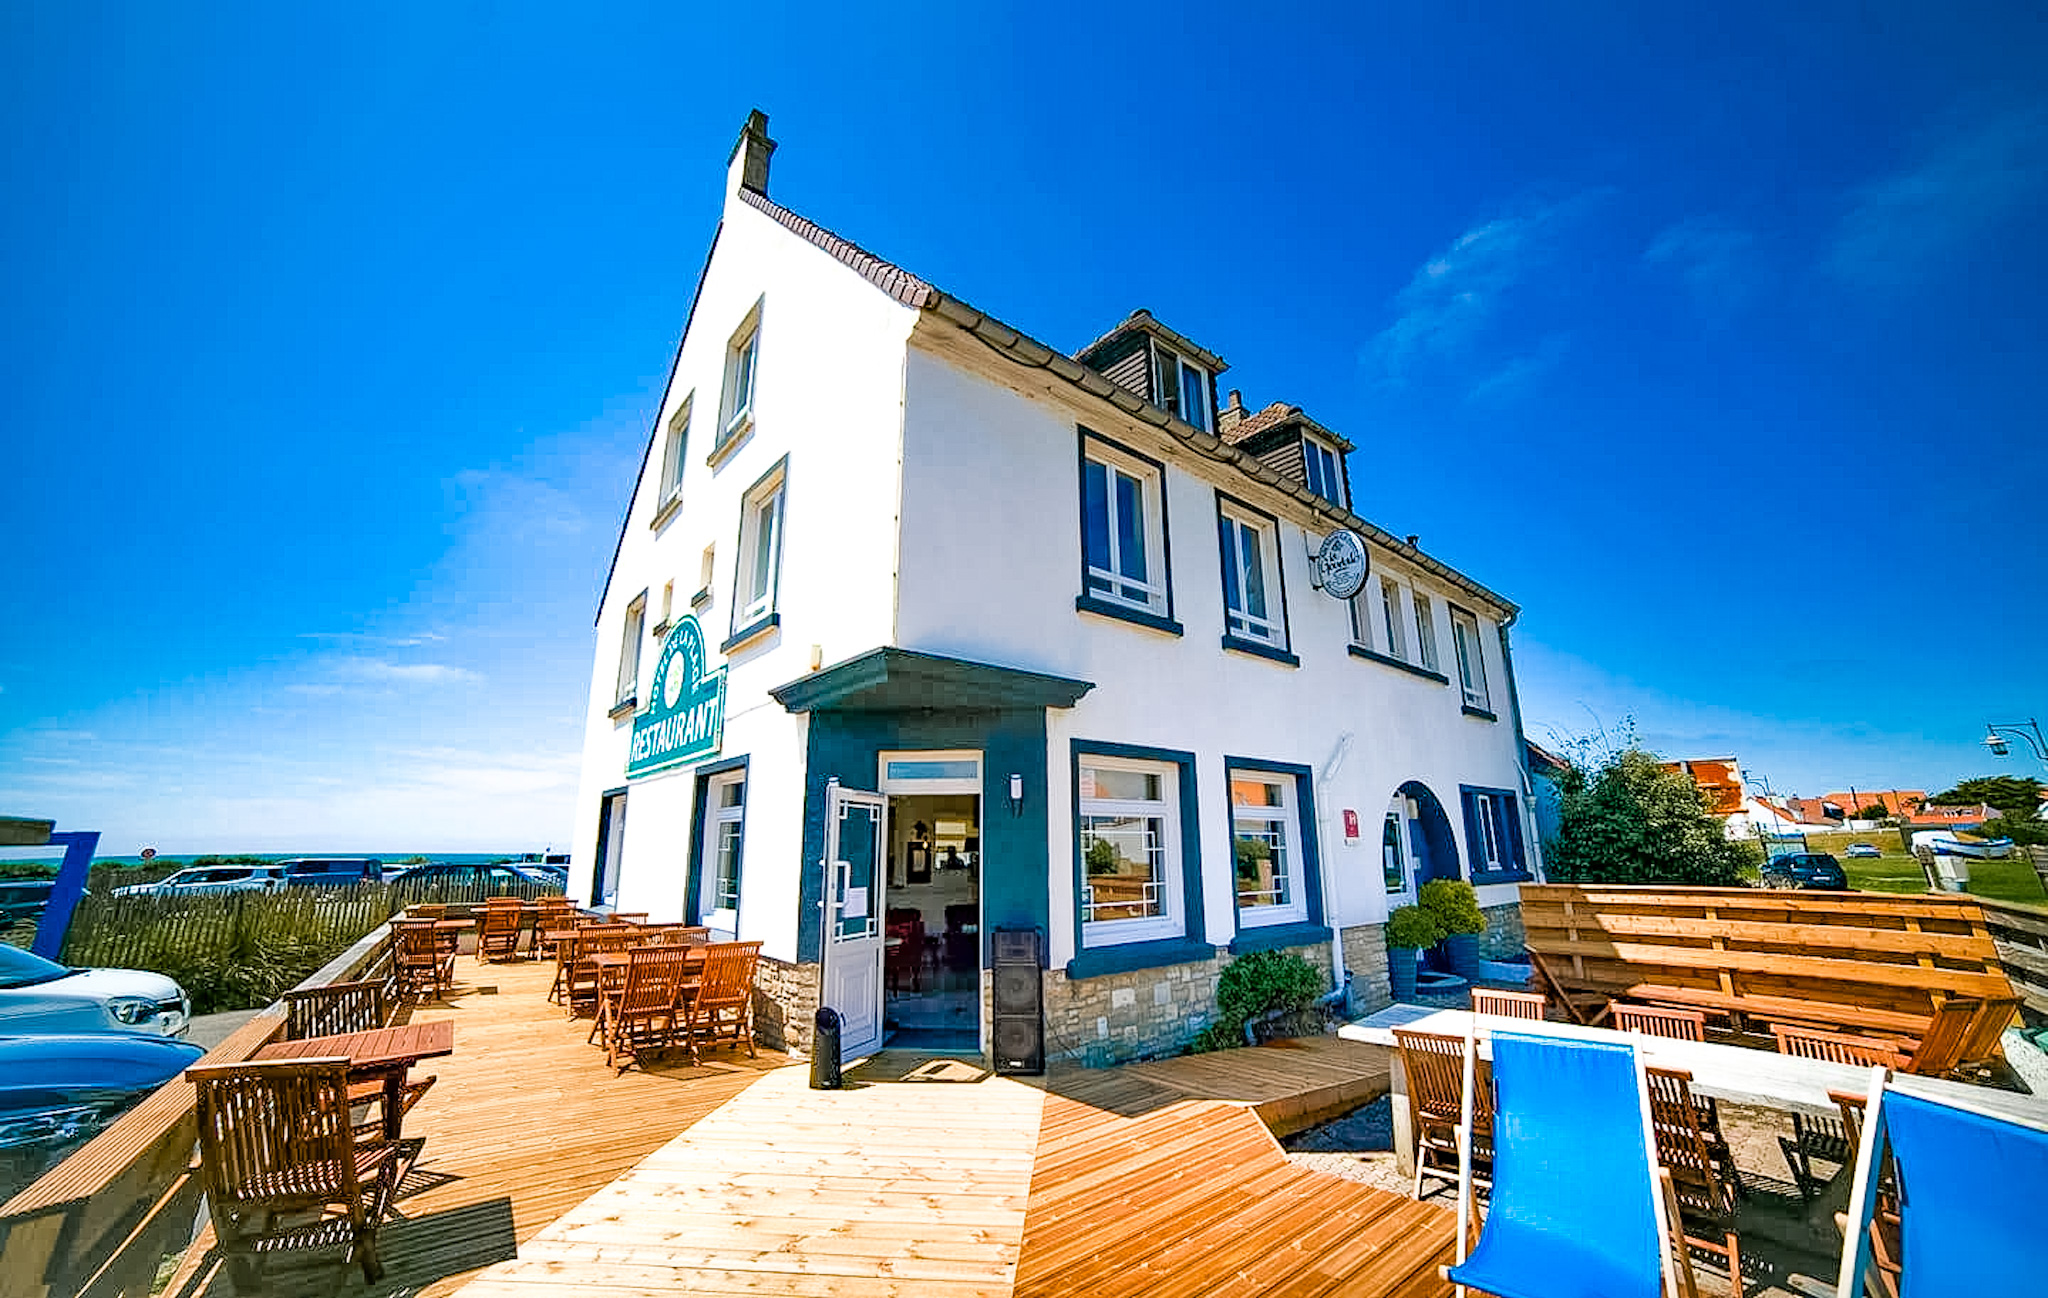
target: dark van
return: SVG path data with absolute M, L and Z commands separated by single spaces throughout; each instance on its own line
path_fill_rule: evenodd
M 24 880 L 15 879 L 0 881 L 0 930 L 4 930 L 16 922 L 33 923 L 39 918 L 46 905 L 54 886 L 54 881 L 49 879 Z
M 276 862 L 283 869 L 286 886 L 346 886 L 382 880 L 382 861 L 377 858 L 298 858 Z

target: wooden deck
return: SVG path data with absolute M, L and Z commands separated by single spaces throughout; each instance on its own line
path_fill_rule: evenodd
M 1224 1100 L 1249 1106 L 1276 1136 L 1285 1136 L 1334 1118 L 1387 1094 L 1391 1086 L 1389 1052 L 1381 1048 L 1334 1037 L 1277 1040 L 1259 1047 L 1201 1054 L 1128 1065 L 1111 1071 L 1125 1078 L 1142 1081 L 1175 1098 Z M 1094 1088 L 1103 1070 L 1063 1069 L 1054 1070 L 1049 1086 L 1059 1092 L 1069 1078 L 1085 1089 Z
M 1437 1298 L 1452 1291 L 1435 1269 L 1452 1260 L 1455 1220 L 1449 1211 L 1292 1164 L 1254 1112 L 1242 1104 L 1208 1100 L 1162 1100 L 1162 1087 L 1139 1067 L 1088 1076 L 1065 1075 L 1044 1109 L 1015 1294 L 1020 1298 L 1052 1298 L 1056 1295 L 1143 1295 L 1154 1298 L 1200 1295 L 1360 1295 L 1364 1298 Z
M 705 1115 L 788 1061 L 765 1049 L 758 1061 L 727 1049 L 708 1055 L 704 1066 L 688 1068 L 686 1060 L 614 1076 L 597 1048 L 586 1043 L 589 1020 L 569 1021 L 560 1007 L 545 1001 L 553 966 L 532 961 L 482 965 L 466 954 L 456 961 L 456 987 L 447 1004 L 428 1003 L 414 1012 L 414 1019 L 447 1018 L 456 1024 L 455 1054 L 425 1065 L 440 1079 L 406 1118 L 406 1132 L 427 1138 L 422 1159 L 404 1186 L 379 1241 L 388 1274 L 378 1286 L 364 1287 L 359 1269 L 343 1269 L 327 1254 L 282 1255 L 267 1265 L 267 1289 L 274 1294 L 447 1294 L 477 1270 L 502 1258 Z M 234 1293 L 216 1256 L 208 1254 L 210 1230 L 191 1251 L 165 1293 L 177 1297 Z

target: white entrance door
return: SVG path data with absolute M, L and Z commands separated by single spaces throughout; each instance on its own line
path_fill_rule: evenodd
M 874 1053 L 881 1046 L 884 943 L 883 890 L 887 880 L 884 840 L 886 803 L 882 794 L 842 788 L 835 782 L 828 785 L 822 1003 L 840 1014 L 842 1059 L 849 1061 Z

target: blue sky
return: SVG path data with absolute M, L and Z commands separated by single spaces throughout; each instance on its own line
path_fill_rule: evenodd
M 1290 400 L 1351 438 L 1358 509 L 1522 603 L 1517 665 L 1531 734 L 1580 734 L 1632 715 L 1649 744 L 1673 755 L 1737 755 L 1784 791 L 1945 783 L 1990 769 L 1981 724 L 2040 715 L 2048 598 L 2041 523 L 2048 338 L 2048 20 L 2039 6 L 1503 6 L 1248 19 L 1200 8 L 941 6 L 855 21 L 845 9 L 612 7 L 600 18 L 523 6 L 99 6 L 45 4 L 0 10 L 0 325 L 7 348 L 0 420 L 11 470 L 0 561 L 9 602 L 0 650 L 0 810 L 106 830 L 106 848 L 512 848 L 567 843 L 598 585 L 718 207 L 727 151 L 748 108 L 771 113 L 776 197 L 1048 341 L 1075 348 L 1139 305 L 1227 357 L 1248 403 Z

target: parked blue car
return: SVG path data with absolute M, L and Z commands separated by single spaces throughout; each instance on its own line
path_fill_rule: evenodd
M 1796 853 L 1779 857 L 1765 863 L 1761 871 L 1761 884 L 1766 888 L 1844 890 L 1848 887 L 1845 872 L 1837 860 L 1827 853 Z
M 119 1032 L 0 1036 L 0 1202 L 5 1200 L 75 1150 L 151 1091 L 174 1080 L 205 1053 L 198 1046 L 172 1039 Z

